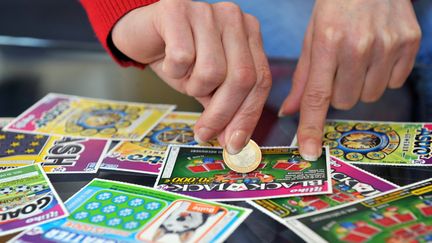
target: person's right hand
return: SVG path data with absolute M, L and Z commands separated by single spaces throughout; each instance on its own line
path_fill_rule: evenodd
M 180 92 L 196 98 L 206 108 L 194 127 L 196 141 L 207 141 L 217 136 L 220 143 L 227 148 L 229 153 L 236 154 L 247 144 L 260 116 L 271 86 L 271 76 L 267 59 L 263 50 L 259 24 L 256 18 L 248 14 L 243 13 L 239 7 L 232 3 L 227 2 L 212 4 L 187 0 L 162 0 L 154 4 L 136 9 L 125 15 L 115 26 L 112 32 L 112 40 L 117 49 L 130 58 L 140 63 L 147 64 L 166 82 L 172 87 Z

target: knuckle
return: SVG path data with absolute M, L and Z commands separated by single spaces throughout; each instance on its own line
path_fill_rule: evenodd
M 395 48 L 397 40 L 397 37 L 393 34 L 387 31 L 383 31 L 380 36 L 379 40 L 383 50 L 384 54 L 387 54 L 392 52 Z
M 230 2 L 218 2 L 220 3 L 216 3 L 215 6 L 216 7 L 221 11 L 228 15 L 240 15 L 241 13 L 241 9 L 237 4 Z
M 233 72 L 233 80 L 235 87 L 236 87 L 240 90 L 244 91 L 245 90 L 249 90 L 255 85 L 256 81 L 256 74 L 254 68 L 249 66 L 246 66 L 235 69 Z
M 194 53 L 187 51 L 181 48 L 177 48 L 167 51 L 167 56 L 166 58 L 175 64 L 180 65 L 189 65 L 194 61 L 195 57 Z
M 196 11 L 200 16 L 206 18 L 206 19 L 213 18 L 213 14 L 212 9 L 210 4 L 205 2 L 194 2 L 194 5 L 193 5 Z
M 252 104 L 250 104 L 243 109 L 239 115 L 240 120 L 247 121 L 247 123 L 243 126 L 255 126 L 257 121 L 258 121 L 260 114 L 263 108 L 263 105 L 254 103 Z
M 321 88 L 313 88 L 313 89 L 309 91 L 304 94 L 303 102 L 306 107 L 313 110 L 320 110 L 324 107 L 325 107 L 329 104 L 331 96 L 329 92 L 326 92 L 322 90 L 319 89 Z
M 184 10 L 186 6 L 187 2 L 185 1 L 178 1 L 164 0 L 160 0 L 160 4 L 161 4 L 163 9 L 166 8 L 176 8 L 178 12 L 179 11 Z
M 351 38 L 348 42 L 348 47 L 351 51 L 352 56 L 355 58 L 361 58 L 365 56 L 371 49 L 373 41 L 373 37 L 369 35 L 365 34 L 367 35 L 362 35 L 357 38 Z
M 257 85 L 257 89 L 264 91 L 268 91 L 271 89 L 272 83 L 272 75 L 270 70 L 268 66 L 263 66 L 259 68 L 258 67 L 257 76 L 258 74 L 257 82 L 256 87 Z
M 263 108 L 264 102 L 265 101 L 258 100 L 255 102 L 248 102 L 240 111 L 237 115 L 236 119 L 241 120 L 248 122 L 248 125 L 255 125 Z
M 223 81 L 226 75 L 225 69 L 212 66 L 208 68 L 201 68 L 196 74 L 194 78 L 200 82 L 204 85 L 209 86 L 213 86 L 211 87 L 217 86 Z
M 211 5 L 208 3 L 204 2 L 200 2 L 196 1 L 198 2 L 193 2 L 193 6 L 198 9 L 206 11 L 211 9 Z
M 257 123 L 263 110 L 265 102 L 265 99 L 258 99 L 253 102 L 246 102 L 244 108 L 243 106 L 241 110 L 236 117 L 239 120 L 245 121 L 243 126 L 246 127 L 251 126 L 251 132 Z
M 410 45 L 414 45 L 418 46 L 420 43 L 422 35 L 420 28 L 416 27 L 418 28 L 411 28 L 405 31 L 404 44 Z
M 207 68 L 204 68 L 206 73 L 207 73 L 207 78 L 210 79 L 222 80 L 223 79 L 226 77 L 226 69 L 225 67 L 215 66 L 217 65 L 213 65 Z
M 327 26 L 319 29 L 316 33 L 317 42 L 318 40 L 322 45 L 330 47 L 335 47 L 343 40 L 344 36 L 343 32 L 332 26 Z

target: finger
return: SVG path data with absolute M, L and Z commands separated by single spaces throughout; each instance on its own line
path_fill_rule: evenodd
M 280 117 L 295 113 L 299 111 L 301 99 L 308 77 L 310 65 L 310 52 L 312 40 L 312 20 L 308 26 L 303 43 L 302 52 L 296 67 L 293 77 L 292 82 L 292 86 L 289 94 L 283 103 L 279 111 L 279 117 Z
M 191 76 L 187 82 L 186 89 L 187 94 L 194 97 L 199 97 L 206 96 L 213 92 L 224 80 L 226 76 L 226 65 L 225 56 L 219 31 L 216 25 L 211 5 L 203 2 L 196 2 L 191 9 L 191 21 L 195 44 L 196 53 L 197 53 L 194 67 Z
M 196 100 L 201 103 L 202 107 L 203 106 L 205 110 L 209 104 L 211 100 L 211 96 L 208 96 L 204 97 L 197 97 Z M 219 144 L 223 147 L 225 147 L 226 143 L 225 142 L 225 130 L 217 136 L 217 137 Z M 199 141 L 199 143 L 202 143 L 202 141 Z
M 393 69 L 390 80 L 388 84 L 388 87 L 393 89 L 402 87 L 402 86 L 408 77 L 412 70 L 414 66 L 417 52 L 418 52 L 420 39 L 413 39 L 404 45 L 398 61 L 396 63 Z
M 391 74 L 394 65 L 394 61 L 384 61 L 389 58 L 384 58 L 381 60 L 371 62 L 373 63 L 369 67 L 366 77 L 361 96 L 361 101 L 368 103 L 374 102 L 378 100 L 384 93 L 387 87 Z
M 164 40 L 166 45 L 165 50 L 165 57 L 162 66 L 162 70 L 169 78 L 178 79 L 182 78 L 187 74 L 189 69 L 194 62 L 195 58 L 195 53 L 194 40 L 189 20 L 187 16 L 187 8 L 185 2 L 181 1 L 176 2 L 176 4 L 165 4 L 163 13 L 158 24 L 161 35 Z
M 226 147 L 226 141 L 225 143 L 226 136 L 225 129 L 223 132 L 219 134 L 217 138 L 219 143 L 222 147 Z
M 402 87 L 405 82 L 407 79 L 411 71 L 414 66 L 415 60 L 415 56 L 414 58 L 410 58 L 404 57 L 405 58 L 400 58 L 394 65 L 393 69 L 392 70 L 390 81 L 388 83 L 388 87 L 391 89 L 396 89 Z
M 259 24 L 255 17 L 245 14 L 244 17 L 249 36 L 248 40 L 254 63 L 257 76 L 257 81 L 249 94 L 242 104 L 233 118 L 224 130 L 224 138 L 226 142 L 226 148 L 229 153 L 235 154 L 241 151 L 248 142 L 258 122 L 271 87 L 271 77 L 270 68 L 264 51 L 261 37 Z
M 414 65 L 416 56 L 420 45 L 421 37 L 421 30 L 417 20 L 415 14 L 412 4 L 408 3 L 407 5 L 401 4 L 395 5 L 397 13 L 404 13 L 404 22 L 403 20 L 399 26 L 398 24 L 399 30 L 398 36 L 400 46 L 399 50 L 399 59 L 396 63 L 393 69 L 389 83 L 388 88 L 398 88 L 402 86 L 406 80 L 410 73 Z
M 373 38 L 365 34 L 360 36 L 359 38 L 351 38 L 346 41 L 346 47 L 338 52 L 338 66 L 335 79 L 333 84 L 333 88 L 331 102 L 332 106 L 337 109 L 346 110 L 350 109 L 357 103 L 360 98 L 364 84 L 367 72 L 367 68 L 371 59 Z
M 361 96 L 361 101 L 368 103 L 377 101 L 381 97 L 385 91 L 389 82 L 391 75 L 393 67 L 397 60 L 395 54 L 395 47 L 391 44 L 391 40 L 390 36 L 384 32 L 382 32 L 380 37 L 376 41 L 374 53 L 371 64 L 370 64 L 367 72 L 366 77 Z
M 312 44 L 311 63 L 309 78 L 303 95 L 300 110 L 300 118 L 298 132 L 299 149 L 302 156 L 308 160 L 315 160 L 320 156 L 322 151 L 321 146 L 322 135 L 327 112 L 329 106 L 333 81 L 334 80 L 337 66 L 336 53 L 337 47 L 340 41 L 340 37 L 337 31 L 333 29 L 327 29 L 323 28 L 319 33 L 314 34 L 314 39 Z
M 256 81 L 256 77 L 254 65 L 250 51 L 244 26 L 242 12 L 237 6 L 231 3 L 220 3 L 213 5 L 215 16 L 222 34 L 222 41 L 227 62 L 228 67 L 226 80 L 223 83 L 214 93 L 210 102 L 195 126 L 195 135 L 201 141 L 207 141 L 222 132 L 225 127 L 230 121 L 252 88 Z

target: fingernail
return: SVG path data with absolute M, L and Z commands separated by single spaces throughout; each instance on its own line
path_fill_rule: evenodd
M 306 160 L 311 161 L 315 161 L 320 157 L 321 151 L 321 144 L 317 143 L 315 140 L 311 139 L 308 139 L 303 145 L 301 150 L 300 151 L 302 157 Z
M 212 131 L 209 129 L 204 127 L 199 129 L 198 130 L 194 135 L 194 140 L 199 144 L 205 143 L 206 142 L 212 138 Z
M 287 115 L 283 112 L 282 108 L 280 111 L 279 109 L 278 116 L 280 118 L 284 117 Z
M 249 142 L 250 136 L 243 131 L 236 131 L 231 136 L 229 142 L 228 140 L 227 148 L 227 152 L 232 155 L 237 154 L 243 149 L 245 145 Z
M 203 144 L 204 142 L 196 135 L 198 134 L 194 134 L 194 140 L 199 144 Z

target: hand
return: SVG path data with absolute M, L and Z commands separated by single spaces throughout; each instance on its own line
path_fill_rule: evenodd
M 196 140 L 204 142 L 218 136 L 219 142 L 228 149 L 229 153 L 236 154 L 247 144 L 260 116 L 271 85 L 271 77 L 267 60 L 263 49 L 259 24 L 256 18 L 248 14 L 242 13 L 239 7 L 230 2 L 211 4 L 186 0 L 162 0 L 157 3 L 136 9 L 127 14 L 117 23 L 112 32 L 112 39 L 114 44 L 121 52 L 137 62 L 147 64 L 166 82 L 176 90 L 195 98 L 204 106 L 205 110 L 194 128 Z
M 303 44 L 303 49 L 293 79 L 293 88 L 281 107 L 280 115 L 286 115 L 300 111 L 300 122 L 297 133 L 300 152 L 305 159 L 316 160 L 321 154 L 322 137 L 327 111 L 330 104 L 337 109 L 350 109 L 360 100 L 364 102 L 373 102 L 379 99 L 387 88 L 398 88 L 402 86 L 413 67 L 421 36 L 421 32 L 410 0 L 317 0 L 315 6 Z

